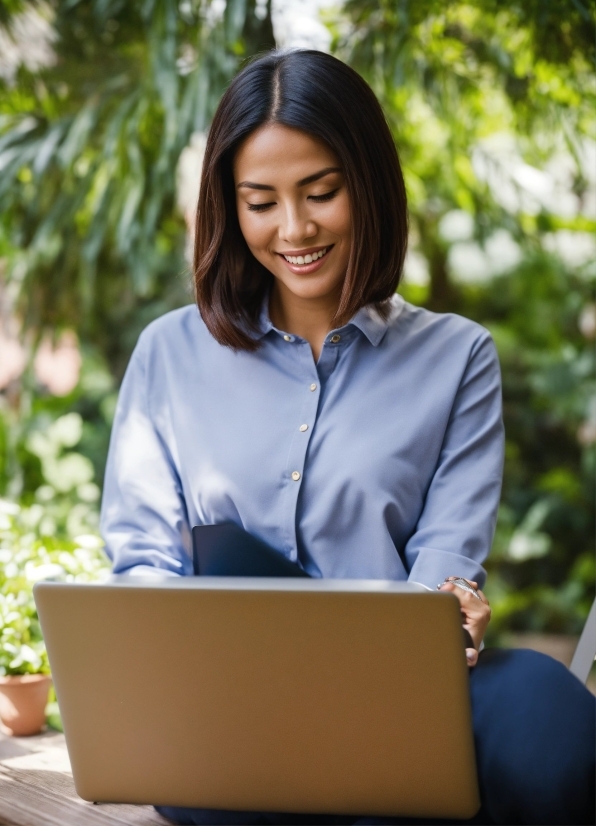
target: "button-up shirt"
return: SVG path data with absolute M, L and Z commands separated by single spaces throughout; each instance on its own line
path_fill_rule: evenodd
M 503 446 L 500 376 L 497 356 L 489 332 L 475 323 L 453 314 L 435 314 L 393 297 L 386 319 L 371 306 L 361 309 L 347 325 L 328 333 L 317 363 L 306 340 L 273 327 L 264 304 L 258 335 L 261 347 L 255 352 L 235 351 L 218 343 L 209 333 L 195 305 L 171 312 L 149 325 L 141 335 L 124 377 L 112 433 L 102 504 L 102 531 L 115 573 L 145 573 L 149 568 L 165 574 L 191 575 L 190 527 L 232 521 L 269 544 L 315 577 L 367 578 L 417 581 L 432 588 L 449 575 L 485 582 L 482 564 L 491 546 L 501 485 Z

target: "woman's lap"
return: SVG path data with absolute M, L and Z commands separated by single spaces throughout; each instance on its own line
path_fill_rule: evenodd
M 594 802 L 596 700 L 564 666 L 547 656 L 526 650 L 487 649 L 480 656 L 478 664 L 470 673 L 470 688 L 479 783 L 483 808 L 477 817 L 465 823 L 542 824 L 591 824 L 595 823 Z M 258 813 L 158 807 L 158 811 L 176 823 L 227 826 L 234 824 L 348 824 L 449 824 L 455 821 L 424 820 L 365 817 L 359 818 Z
M 530 650 L 491 649 L 482 653 L 479 666 L 472 670 L 470 682 L 479 782 L 483 805 L 495 823 L 530 823 L 543 824 L 594 823 L 594 803 L 596 699 L 563 665 L 549 657 Z

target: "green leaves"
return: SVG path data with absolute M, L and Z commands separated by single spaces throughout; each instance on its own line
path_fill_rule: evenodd
M 189 1 L 182 10 L 175 0 L 137 0 L 133 2 L 60 0 L 54 8 L 59 62 L 35 78 L 22 69 L 16 89 L 0 88 L 0 212 L 5 216 L 0 229 L 22 251 L 20 305 L 29 327 L 75 326 L 85 337 L 99 343 L 107 327 L 116 338 L 112 349 L 128 353 L 122 314 L 134 324 L 135 308 L 156 302 L 154 314 L 180 304 L 188 300 L 182 275 L 185 226 L 175 207 L 175 172 L 178 159 L 193 132 L 206 128 L 224 86 L 237 69 L 240 58 L 251 52 L 247 35 L 262 33 L 263 22 L 256 19 L 253 0 L 230 0 L 221 18 L 211 8 Z M 115 284 L 122 294 L 116 326 L 113 322 L 112 298 Z M 25 89 L 32 102 L 25 108 L 16 99 Z
M 33 585 L 40 580 L 56 580 L 89 582 L 104 578 L 109 572 L 108 562 L 101 552 L 102 542 L 96 535 L 58 536 L 50 537 L 43 534 L 52 520 L 50 508 L 37 504 L 24 509 L 0 498 L 0 674 L 49 673 L 49 665 L 33 597 Z
M 34 483 L 32 474 L 28 480 L 30 489 L 24 492 L 21 505 L 0 497 L 0 675 L 48 672 L 49 667 L 33 598 L 33 585 L 43 579 L 70 581 L 95 581 L 108 575 L 109 563 L 102 551 L 103 543 L 97 533 L 99 488 L 94 482 L 95 473 L 89 458 L 74 450 L 84 439 L 84 424 L 81 416 L 74 411 L 48 421 L 47 416 L 28 422 L 29 433 L 19 451 L 22 466 L 28 461 L 24 453 L 37 460 L 41 474 Z M 87 394 L 89 398 L 108 389 L 97 374 L 90 371 L 87 375 Z M 0 439 L 0 471 L 7 448 Z M 5 421 L 0 407 L 0 432 Z

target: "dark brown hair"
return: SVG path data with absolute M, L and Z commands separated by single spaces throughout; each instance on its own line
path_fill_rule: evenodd
M 338 157 L 344 173 L 350 203 L 352 226 L 352 247 L 334 327 L 342 326 L 365 304 L 374 303 L 383 311 L 384 303 L 395 291 L 400 280 L 407 244 L 407 206 L 405 188 L 396 148 L 382 110 L 372 90 L 354 70 L 328 54 L 310 49 L 285 52 L 272 51 L 248 64 L 231 82 L 217 109 L 207 139 L 197 213 L 194 255 L 194 276 L 197 305 L 208 328 L 218 342 L 236 349 L 254 350 L 260 345 L 255 336 L 260 308 L 274 276 L 251 255 L 239 227 L 232 169 L 234 155 L 242 141 L 258 128 L 271 122 L 302 130 L 326 143 Z

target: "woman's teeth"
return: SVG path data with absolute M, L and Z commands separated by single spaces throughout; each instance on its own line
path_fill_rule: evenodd
M 327 252 L 329 248 L 324 248 L 324 249 L 314 253 L 303 256 L 283 256 L 288 262 L 297 265 L 309 264 L 323 257 Z

